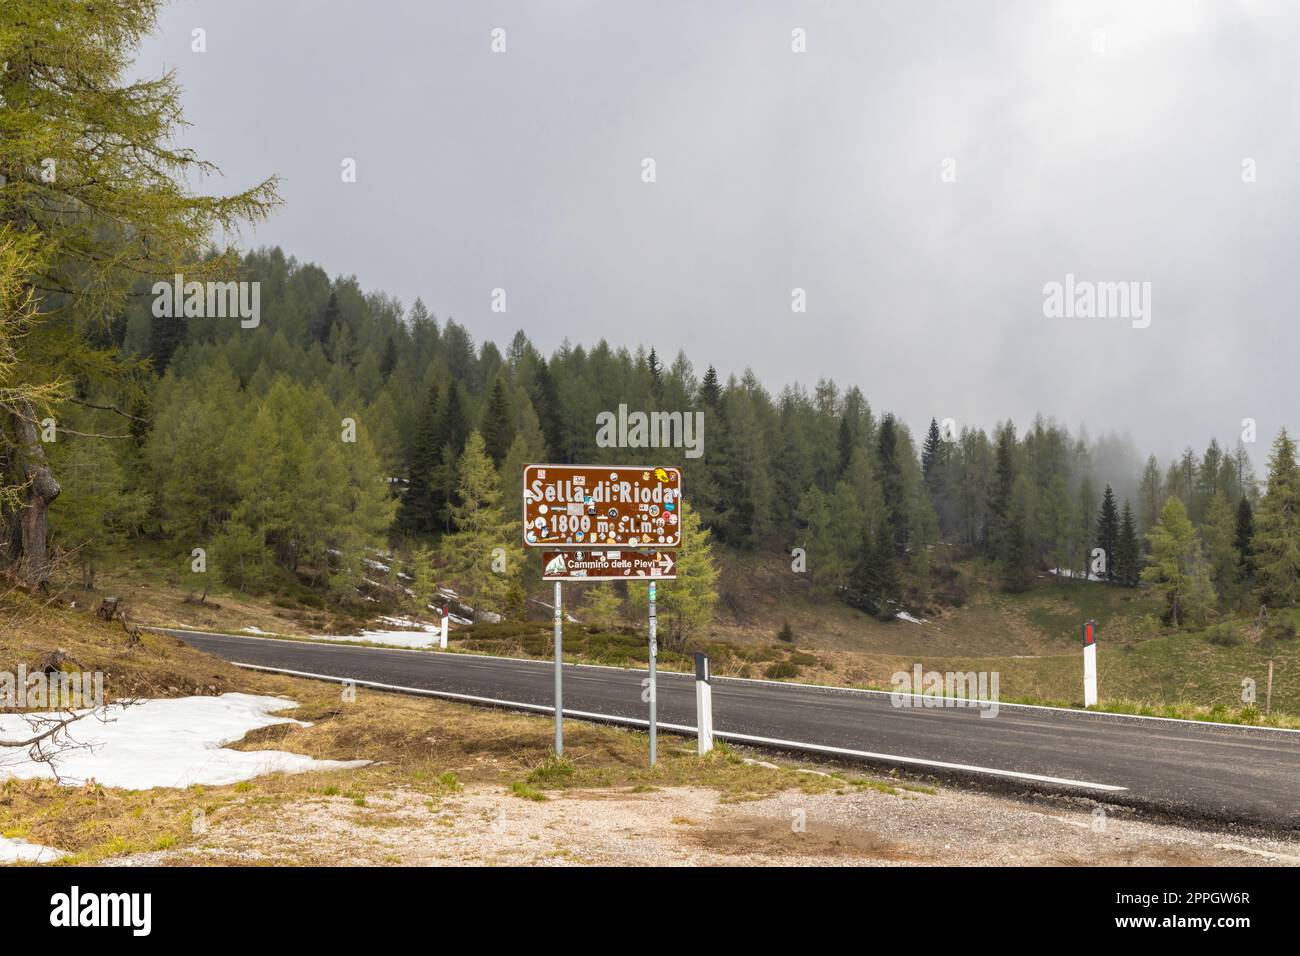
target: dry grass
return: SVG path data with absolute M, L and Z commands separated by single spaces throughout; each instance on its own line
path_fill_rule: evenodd
M 69 789 L 46 781 L 7 781 L 0 785 L 0 832 L 71 852 L 68 863 L 92 863 L 132 852 L 202 846 L 206 837 L 193 826 L 196 818 L 213 827 L 274 820 L 279 808 L 304 801 L 348 798 L 358 807 L 357 822 L 376 827 L 398 824 L 381 813 L 364 813 L 370 802 L 399 792 L 420 794 L 433 808 L 467 784 L 493 786 L 529 800 L 561 790 L 603 788 L 639 789 L 691 785 L 715 789 L 725 802 L 755 799 L 795 787 L 811 794 L 845 788 L 844 781 L 748 765 L 730 751 L 699 758 L 686 743 L 663 737 L 659 766 L 646 767 L 646 735 L 616 728 L 571 722 L 566 727 L 566 760 L 557 763 L 550 752 L 551 726 L 547 719 L 426 699 L 361 691 L 354 702 L 343 703 L 337 688 L 316 682 L 239 672 L 248 679 L 236 689 L 255 693 L 284 694 L 300 703 L 288 713 L 312 726 L 278 725 L 254 731 L 234 746 L 239 750 L 280 749 L 326 759 L 370 759 L 370 767 L 295 775 L 273 774 L 230 786 L 132 791 L 106 788 L 93 784 Z M 303 863 L 311 858 L 278 856 L 272 862 Z
M 63 669 L 103 673 L 105 694 L 111 699 L 217 694 L 248 685 L 244 673 L 226 662 L 198 651 L 172 637 L 142 631 L 140 644 L 128 649 L 124 632 L 118 622 L 102 623 L 88 609 L 59 610 L 20 594 L 10 595 L 0 613 L 0 669 L 15 670 L 20 663 L 32 668 L 52 652 L 61 650 L 69 657 Z

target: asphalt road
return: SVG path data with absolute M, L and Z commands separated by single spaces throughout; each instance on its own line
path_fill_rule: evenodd
M 973 707 L 897 707 L 888 694 L 714 678 L 714 732 L 721 738 L 794 750 L 813 750 L 877 764 L 1034 790 L 1069 793 L 1203 819 L 1300 830 L 1300 733 L 1001 705 L 995 716 L 984 717 Z M 237 663 L 526 705 L 545 710 L 553 706 L 552 663 L 434 652 L 393 650 L 180 631 L 168 632 L 196 647 Z M 648 710 L 641 698 L 645 671 L 566 665 L 564 669 L 564 713 L 644 725 Z M 693 677 L 659 672 L 658 721 L 694 732 L 695 716 Z

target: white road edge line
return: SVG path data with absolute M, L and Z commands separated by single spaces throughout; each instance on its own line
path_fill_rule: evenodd
M 1111 792 L 1126 791 L 1127 787 L 1022 772 L 858 750 L 716 730 L 714 736 L 733 741 L 843 756 L 851 756 L 901 764 L 952 770 Z M 351 681 L 354 685 L 398 692 L 554 714 L 554 707 L 451 692 L 401 686 L 231 661 L 234 666 L 246 669 L 341 683 Z M 648 726 L 648 720 L 566 709 L 565 717 L 639 726 Z M 698 729 L 694 726 L 657 722 L 659 729 L 684 734 L 694 734 Z
M 1244 733 L 1253 731 L 1300 734 L 1300 729 L 1272 727 L 1103 711 L 998 701 L 998 708 L 1013 708 L 1123 720 L 1145 720 L 1230 729 Z M 145 628 L 165 632 L 176 631 L 204 636 L 221 637 L 358 650 L 380 650 L 424 654 L 454 653 L 384 645 L 351 643 L 200 631 L 183 628 Z M 786 687 L 794 687 L 833 693 L 893 696 L 899 692 L 861 688 L 714 675 L 714 682 L 750 683 Z M 474 653 L 454 652 L 456 658 L 471 660 L 498 660 L 552 667 L 551 661 Z M 565 662 L 566 667 L 595 669 L 634 673 L 635 669 L 607 665 L 573 662 Z M 918 699 L 963 701 L 978 707 L 981 703 L 977 698 L 933 697 L 922 694 L 903 694 Z M 659 675 L 694 679 L 690 672 L 660 670 Z

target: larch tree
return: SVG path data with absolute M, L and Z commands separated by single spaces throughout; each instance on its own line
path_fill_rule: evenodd
M 1235 517 L 1226 493 L 1221 490 L 1212 493 L 1206 512 L 1206 518 L 1201 532 L 1216 591 L 1226 606 L 1230 607 L 1236 604 L 1239 597 L 1240 567 L 1240 556 L 1235 546 Z
M 26 314 L 7 346 L 18 384 L 47 388 L 56 400 L 70 399 L 70 380 L 120 382 L 129 375 L 113 349 L 95 349 L 85 327 L 120 313 L 128 292 L 141 280 L 182 273 L 188 282 L 234 275 L 239 261 L 233 253 L 209 256 L 207 248 L 219 229 L 223 235 L 265 215 L 278 200 L 274 178 L 232 196 L 214 197 L 194 193 L 189 184 L 216 170 L 189 150 L 174 145 L 176 132 L 184 123 L 178 86 L 171 72 L 159 78 L 125 79 L 137 46 L 154 27 L 163 0 L 108 0 L 84 4 L 51 0 L 6 0 L 0 8 L 0 137 L 0 230 L 32 242 L 22 281 L 23 293 L 35 294 L 45 321 Z M 48 578 L 47 510 L 61 490 L 37 435 L 39 402 L 14 391 L 3 411 L 3 483 L 21 488 L 19 500 L 4 507 L 3 559 L 21 581 L 39 585 Z
M 1141 575 L 1142 581 L 1162 589 L 1166 602 L 1165 621 L 1175 626 L 1205 623 L 1216 602 L 1209 566 L 1203 555 L 1200 541 L 1180 497 L 1170 497 L 1163 507 L 1161 516 L 1149 536 L 1151 551 Z
M 715 606 L 719 598 L 717 584 L 719 572 L 715 562 L 710 532 L 702 524 L 698 513 L 684 501 L 680 510 L 681 531 L 681 546 L 677 552 L 676 579 L 657 582 L 657 613 L 660 629 L 660 638 L 669 646 L 682 648 L 689 640 L 701 638 L 713 619 Z M 644 618 L 648 601 L 648 588 L 639 581 L 632 581 L 629 587 L 629 606 Z
M 480 618 L 485 611 L 504 611 L 511 576 L 520 572 L 520 538 L 514 522 L 501 510 L 498 477 L 486 452 L 482 436 L 475 431 L 470 433 L 458 463 L 455 501 L 450 506 L 451 532 L 444 536 L 440 545 L 441 568 Z

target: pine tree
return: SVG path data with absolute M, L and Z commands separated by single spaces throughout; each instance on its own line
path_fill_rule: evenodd
M 1273 607 L 1294 607 L 1300 599 L 1300 471 L 1297 467 L 1295 443 L 1283 427 L 1274 443 L 1267 483 L 1267 491 L 1260 503 L 1252 539 L 1254 569 L 1261 601 Z
M 384 351 L 381 359 L 379 368 L 382 379 L 386 382 L 396 368 L 398 363 L 398 355 L 395 341 L 392 335 L 389 335 L 386 340 Z
M 662 402 L 663 394 L 663 371 L 655 349 L 652 346 L 647 361 L 647 368 L 650 378 L 651 395 L 657 404 Z
M 481 429 L 485 444 L 486 450 L 494 465 L 499 468 L 506 455 L 513 440 L 512 426 L 504 382 L 499 376 L 494 382 L 488 404 L 485 410 Z
M 921 459 L 922 471 L 928 485 L 932 484 L 936 466 L 940 463 L 942 444 L 941 434 L 936 419 L 932 418 L 923 447 Z
M 907 517 L 904 498 L 904 484 L 896 420 L 888 413 L 882 420 L 877 437 L 877 458 L 879 465 L 879 478 L 892 542 L 896 554 L 903 552 L 907 544 Z
M 1242 495 L 1237 507 L 1234 545 L 1238 553 L 1242 581 L 1249 586 L 1253 586 L 1254 576 L 1254 566 L 1253 547 L 1254 525 L 1252 506 L 1248 496 Z
M 1105 488 L 1101 505 L 1097 519 L 1096 546 L 1103 551 L 1105 563 L 1105 579 L 1109 582 L 1116 581 L 1115 565 L 1117 557 L 1119 537 L 1119 517 L 1112 488 L 1108 483 Z
M 844 415 L 840 418 L 837 443 L 838 457 L 838 465 L 837 476 L 842 476 L 849 467 L 856 445 L 855 439 L 848 416 Z
M 1014 426 L 1008 423 L 998 431 L 995 459 L 995 478 L 988 504 L 987 544 L 989 557 L 1000 563 L 1004 560 L 1005 538 L 1011 510 L 1016 477 L 1015 458 L 1016 439 Z
M 441 524 L 445 529 L 450 527 L 450 516 L 459 478 L 459 464 L 469 430 L 469 421 L 462 402 L 461 386 L 453 379 L 442 402 L 434 439 L 439 458 L 433 470 L 432 491 L 432 506 L 435 516 L 435 525 Z
M 902 593 L 891 529 L 887 520 L 883 517 L 873 526 L 869 523 L 863 525 L 858 559 L 851 578 L 852 603 L 882 620 L 891 620 L 896 616 Z
M 150 316 L 149 354 L 153 368 L 160 376 L 168 368 L 175 353 L 185 340 L 188 327 L 187 321 L 181 317 L 156 317 Z
M 1116 555 L 1117 575 L 1118 583 L 1126 587 L 1136 587 L 1140 579 L 1141 553 L 1134 514 L 1129 502 L 1126 499 L 1122 514 Z
M 716 370 L 713 365 L 709 365 L 700 387 L 700 403 L 709 409 L 718 410 L 722 393 Z
M 314 341 L 325 347 L 331 342 L 334 332 L 340 321 L 340 309 L 337 292 L 332 290 L 323 309 L 314 315 L 309 324 L 309 333 Z
M 439 387 L 434 383 L 430 388 L 419 420 L 408 466 L 408 480 L 406 489 L 401 501 L 398 516 L 398 526 L 404 533 L 413 535 L 431 533 L 437 525 L 437 512 L 434 489 L 442 452 L 438 434 L 439 410 Z
M 1143 582 L 1162 588 L 1167 606 L 1162 619 L 1173 625 L 1204 624 L 1217 601 L 1208 565 L 1204 558 L 1197 535 L 1180 498 L 1171 496 L 1164 506 L 1160 518 L 1149 536 L 1151 551 L 1141 575 Z
M 564 416 L 557 387 L 547 363 L 540 359 L 536 363 L 533 402 L 548 449 L 550 460 L 556 463 L 562 463 L 568 461 L 566 444 L 564 436 Z
M 1002 587 L 1013 593 L 1027 591 L 1033 582 L 1034 558 L 1030 537 L 1032 482 L 1027 475 L 1023 475 L 1015 480 L 1002 533 L 999 559 L 1002 575 Z

